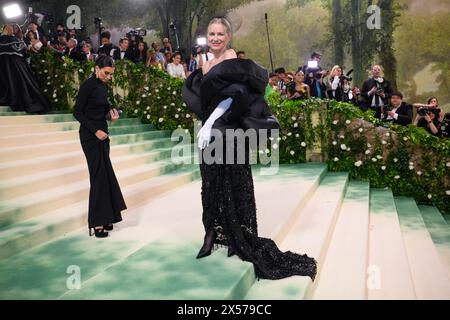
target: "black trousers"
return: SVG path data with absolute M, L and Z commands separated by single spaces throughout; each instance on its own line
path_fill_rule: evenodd
M 124 199 L 122 194 L 109 157 L 110 151 L 110 142 L 109 138 L 102 141 L 82 127 L 80 127 L 80 135 L 81 145 L 86 158 L 89 171 L 90 183 L 88 220 L 89 228 L 92 228 L 122 221 L 121 211 L 127 209 Z M 92 135 L 92 138 L 88 135 Z

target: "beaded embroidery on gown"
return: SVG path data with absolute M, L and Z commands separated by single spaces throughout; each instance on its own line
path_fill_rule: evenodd
M 314 281 L 317 270 L 317 263 L 314 258 L 294 253 L 290 251 L 281 252 L 273 240 L 258 236 L 255 198 L 251 166 L 248 159 L 249 155 L 248 147 L 246 147 L 246 156 L 244 164 L 227 164 L 215 163 L 209 164 L 201 162 L 200 167 L 202 182 L 201 194 L 203 209 L 203 222 L 206 233 L 213 228 L 216 234 L 215 244 L 231 247 L 239 258 L 253 263 L 257 277 L 263 279 L 280 279 L 295 275 L 308 276 Z M 230 59 L 222 62 L 213 67 L 205 76 L 198 70 L 190 75 L 183 88 L 183 97 L 188 107 L 193 111 L 205 122 L 216 106 L 224 96 L 233 97 L 233 103 L 228 111 L 216 121 L 213 127 L 218 129 L 229 128 L 242 128 L 247 129 L 245 123 L 253 123 L 255 129 L 272 127 L 273 123 L 263 124 L 271 116 L 267 105 L 264 101 L 266 109 L 258 113 L 258 107 L 264 107 L 259 97 L 263 98 L 265 86 L 267 82 L 267 71 L 260 67 L 250 60 Z M 217 88 L 214 93 L 204 88 Z M 234 80 L 226 76 L 231 67 L 230 75 Z M 249 101 L 248 105 L 242 105 L 242 101 Z M 238 107 L 246 111 L 235 111 Z M 236 78 L 243 79 L 236 84 Z M 244 117 L 255 118 L 250 121 Z M 200 152 L 207 152 L 208 147 Z M 236 138 L 234 142 L 236 151 Z M 235 152 L 233 156 L 237 161 Z M 226 139 L 224 135 L 224 147 Z

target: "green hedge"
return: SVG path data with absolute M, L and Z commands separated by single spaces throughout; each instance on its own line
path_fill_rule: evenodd
M 362 113 L 359 108 L 350 104 L 312 98 L 304 101 L 284 101 L 277 93 L 273 93 L 267 99 L 272 110 L 282 125 L 279 140 L 271 142 L 279 149 L 280 163 L 301 163 L 309 160 L 308 153 L 315 149 L 322 153 L 322 160 L 327 162 L 330 171 L 348 171 L 352 178 L 369 181 L 372 187 L 391 187 L 395 195 L 413 196 L 418 202 L 436 205 L 444 213 L 450 213 L 450 141 L 429 135 L 424 129 L 410 125 L 405 127 L 393 125 L 389 128 L 381 127 L 371 112 Z M 113 80 L 111 98 L 113 103 L 118 106 L 123 106 L 128 117 L 138 117 L 145 123 L 150 123 L 160 130 L 188 129 L 192 134 L 195 115 L 188 110 L 181 97 L 182 80 L 172 78 L 157 69 L 123 61 L 116 63 L 116 70 Z M 93 63 L 79 64 L 69 60 L 60 61 L 48 52 L 32 55 L 32 65 L 40 85 L 56 109 L 71 112 L 80 82 L 84 81 L 93 71 Z

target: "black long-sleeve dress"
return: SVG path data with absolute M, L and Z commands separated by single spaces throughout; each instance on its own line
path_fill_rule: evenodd
M 306 255 L 300 255 L 289 251 L 281 252 L 273 240 L 258 236 L 254 188 L 250 163 L 248 157 L 249 151 L 246 146 L 246 162 L 238 165 L 235 152 L 233 156 L 234 164 L 206 163 L 201 161 L 200 168 L 202 179 L 202 188 L 203 222 L 206 233 L 213 228 L 216 233 L 215 244 L 231 246 L 239 257 L 254 264 L 256 277 L 267 279 L 279 279 L 295 275 L 309 276 L 314 280 L 317 271 L 317 262 Z M 228 97 L 232 97 L 233 101 L 230 107 L 223 116 L 215 121 L 213 128 L 225 133 L 227 129 L 279 129 L 278 122 L 271 112 L 264 98 L 264 94 L 268 81 L 267 71 L 250 60 L 236 59 L 229 59 L 219 63 L 211 68 L 207 74 L 203 75 L 200 68 L 190 75 L 183 86 L 183 98 L 189 109 L 195 113 L 204 123 L 220 101 Z M 202 152 L 201 156 L 210 151 L 207 146 Z M 228 139 L 228 143 L 233 143 L 236 149 L 236 141 Z M 226 146 L 226 133 L 223 137 Z
M 122 220 L 121 211 L 127 209 L 126 205 L 117 180 L 109 157 L 110 149 L 110 142 L 109 137 L 102 141 L 95 136 L 96 130 L 101 130 L 108 133 L 108 128 L 106 117 L 111 108 L 108 99 L 108 88 L 102 81 L 92 76 L 81 85 L 79 90 L 73 115 L 81 123 L 79 133 L 81 145 L 87 161 L 90 177 L 89 209 L 88 218 L 89 228 L 92 228 L 119 222 Z
M 41 91 L 33 76 L 32 70 L 25 59 L 26 49 L 25 43 L 21 40 L 14 36 L 0 35 L 0 105 L 8 106 L 14 111 L 25 111 L 28 113 L 36 113 L 43 114 L 52 110 L 48 100 Z

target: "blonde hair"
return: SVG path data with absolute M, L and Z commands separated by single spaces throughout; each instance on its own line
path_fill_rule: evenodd
M 221 24 L 225 27 L 227 34 L 231 37 L 233 32 L 231 24 L 228 19 L 227 19 L 224 17 L 216 17 L 212 19 L 211 19 L 208 25 L 208 29 L 213 24 L 217 23 Z
M 373 76 L 372 70 L 374 70 L 372 69 L 376 67 L 380 68 L 381 72 L 380 70 L 380 76 L 383 77 L 384 77 L 384 69 L 381 65 L 375 64 L 377 65 L 373 65 L 369 73 L 371 77 L 372 76 Z
M 334 66 L 333 67 L 330 72 L 330 78 L 335 76 L 336 71 L 339 69 L 341 69 L 342 72 L 342 68 L 338 65 L 336 65 Z

